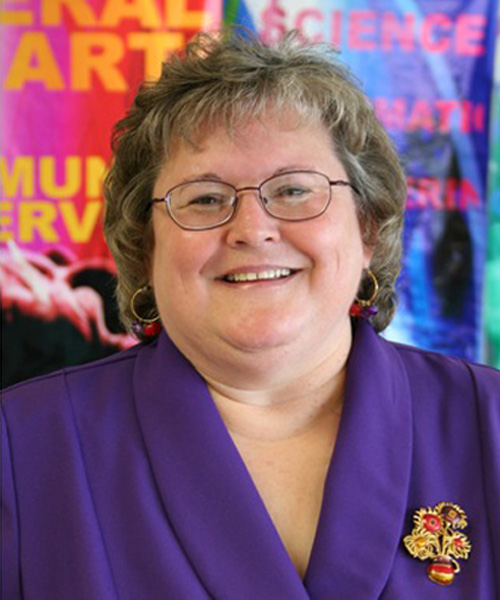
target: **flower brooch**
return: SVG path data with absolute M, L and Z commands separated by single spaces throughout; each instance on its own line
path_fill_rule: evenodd
M 404 537 L 403 541 L 406 548 L 411 555 L 421 560 L 429 559 L 432 561 L 427 570 L 428 576 L 433 582 L 445 586 L 451 584 L 455 576 L 461 569 L 456 559 L 467 559 L 471 550 L 471 543 L 465 535 L 457 530 L 464 529 L 467 525 L 467 517 L 464 510 L 457 504 L 441 502 L 432 508 L 422 508 L 416 511 L 413 518 L 415 526 L 410 534 Z

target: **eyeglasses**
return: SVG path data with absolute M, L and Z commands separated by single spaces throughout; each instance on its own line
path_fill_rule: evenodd
M 170 189 L 163 198 L 152 198 L 152 203 L 165 202 L 169 215 L 178 226 L 187 230 L 205 230 L 215 228 L 224 224 L 231 220 L 237 211 L 239 194 L 244 191 L 255 190 L 266 213 L 272 217 L 287 221 L 302 221 L 318 217 L 326 211 L 332 199 L 332 187 L 341 187 L 348 186 L 357 192 L 356 188 L 349 182 L 344 180 L 331 180 L 324 174 L 313 171 L 291 171 L 268 178 L 257 187 L 237 188 L 230 184 L 210 179 L 202 179 L 180 184 Z

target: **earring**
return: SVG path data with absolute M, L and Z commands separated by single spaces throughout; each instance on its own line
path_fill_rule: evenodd
M 141 294 L 149 292 L 151 286 L 147 285 L 136 290 L 133 295 L 130 301 L 130 310 L 135 318 L 131 325 L 131 329 L 136 336 L 140 336 L 148 338 L 155 336 L 160 333 L 161 329 L 160 319 L 159 315 L 154 318 L 145 318 L 140 316 L 137 312 L 135 305 L 137 299 Z
M 350 316 L 364 319 L 368 319 L 376 315 L 378 312 L 377 306 L 373 304 L 376 298 L 379 289 L 379 285 L 376 276 L 369 267 L 366 272 L 371 279 L 373 291 L 370 297 L 366 299 L 355 298 L 355 301 L 352 305 L 349 312 Z

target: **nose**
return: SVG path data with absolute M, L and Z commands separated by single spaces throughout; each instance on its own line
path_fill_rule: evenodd
M 270 216 L 265 210 L 260 199 L 258 190 L 254 188 L 243 188 L 238 191 L 238 200 L 236 213 L 228 224 L 227 243 L 232 246 L 240 246 L 244 245 L 253 246 L 258 246 L 263 243 L 274 242 L 280 240 L 280 221 Z

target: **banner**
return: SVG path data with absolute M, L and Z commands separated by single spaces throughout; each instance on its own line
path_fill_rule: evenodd
M 136 342 L 121 330 L 114 305 L 114 266 L 102 236 L 102 181 L 110 156 L 110 136 L 113 126 L 131 104 L 140 82 L 158 77 L 164 56 L 181 49 L 196 31 L 215 27 L 222 19 L 220 3 L 213 0 L 30 0 L 19 2 L 3 0 L 1 13 L 2 31 L 1 43 L 2 105 L 1 115 L 2 147 L 0 159 L 1 196 L 0 200 L 2 311 L 2 385 L 7 384 L 69 364 L 103 356 Z
M 231 14 L 257 30 L 263 39 L 272 40 L 280 37 L 287 29 L 298 29 L 305 38 L 335 44 L 341 52 L 341 57 L 358 77 L 397 147 L 408 177 L 408 193 L 404 243 L 405 257 L 398 288 L 400 301 L 397 315 L 387 332 L 388 338 L 474 360 L 483 360 L 482 327 L 483 294 L 487 233 L 486 203 L 490 100 L 492 85 L 497 3 L 490 0 L 476 0 L 447 2 L 431 0 L 298 0 L 287 2 L 276 0 L 253 0 L 247 3 L 227 4 Z
M 494 85 L 492 100 L 491 136 L 489 169 L 488 236 L 488 247 L 486 269 L 484 319 L 486 354 L 486 362 L 500 369 L 500 45 L 497 44 L 496 51 Z
M 4 0 L 2 4 L 1 73 L 2 89 L 0 179 L 0 220 L 3 354 L 2 386 L 62 366 L 106 355 L 135 342 L 120 329 L 113 299 L 115 269 L 102 238 L 102 181 L 110 156 L 109 139 L 113 124 L 123 116 L 142 80 L 156 78 L 165 55 L 180 49 L 197 30 L 217 28 L 219 23 L 242 24 L 256 31 L 266 42 L 280 38 L 288 29 L 297 28 L 305 38 L 335 44 L 365 90 L 398 149 L 408 177 L 408 192 L 403 267 L 398 286 L 400 308 L 386 335 L 392 339 L 471 359 L 499 363 L 499 319 L 499 172 L 493 168 L 488 206 L 487 185 L 490 110 L 497 15 L 497 0 L 252 0 L 93 0 Z M 498 103 L 493 117 L 492 157 L 499 158 Z

